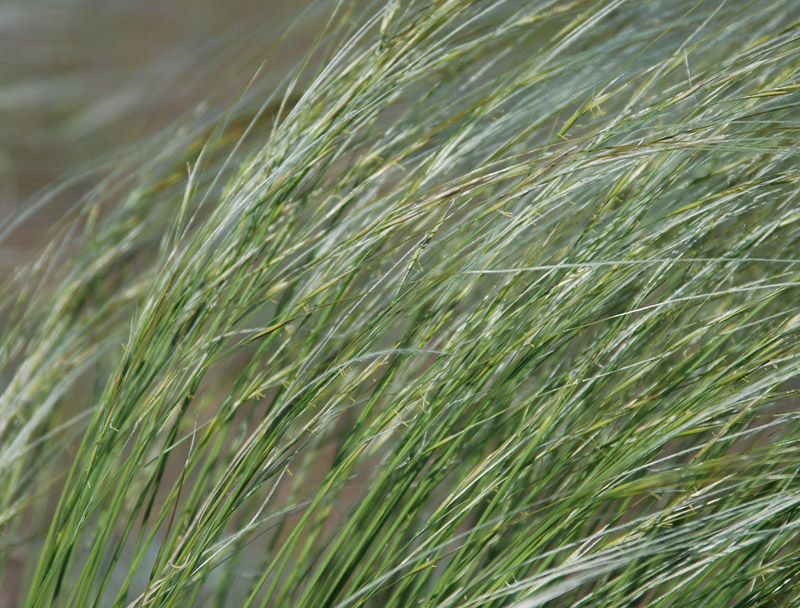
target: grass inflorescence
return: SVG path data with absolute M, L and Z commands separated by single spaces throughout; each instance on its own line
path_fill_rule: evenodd
M 214 125 L 195 117 L 130 159 L 76 204 L 70 224 L 4 288 L 0 354 L 0 571 L 14 551 L 26 550 L 20 606 L 285 606 L 328 607 L 621 606 L 790 606 L 800 604 L 800 414 L 797 408 L 800 371 L 800 12 L 794 0 L 444 2 L 334 3 L 307 57 L 270 95 L 253 83 Z

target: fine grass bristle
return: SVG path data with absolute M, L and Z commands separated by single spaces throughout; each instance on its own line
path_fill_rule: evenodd
M 216 101 L 115 160 L 103 181 L 85 193 L 43 250 L 4 284 L 0 313 L 0 584 L 20 587 L 16 606 L 425 607 L 800 606 L 800 181 L 800 7 L 795 0 L 390 1 L 367 5 L 342 1 L 314 6 L 325 22 L 296 70 L 275 74 L 268 56 L 230 106 Z M 24 563 L 15 581 L 2 573 L 13 558 Z M 4 237 L 20 224 L 12 217 L 0 225 Z

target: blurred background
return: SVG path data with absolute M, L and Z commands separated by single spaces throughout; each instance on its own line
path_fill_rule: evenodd
M 31 248 L 47 241 L 48 228 L 126 151 L 188 113 L 213 113 L 222 101 L 234 99 L 266 56 L 270 59 L 258 86 L 272 88 L 303 55 L 325 15 L 320 3 L 309 0 L 265 0 L 3 0 L 0 4 L 0 278 L 6 278 L 17 264 L 29 259 Z M 51 200 L 42 206 L 44 196 Z

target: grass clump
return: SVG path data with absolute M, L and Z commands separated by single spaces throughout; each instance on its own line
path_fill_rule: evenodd
M 800 88 L 800 15 L 794 1 L 448 1 L 329 6 L 329 19 L 306 59 L 270 96 L 254 85 L 211 131 L 201 119 L 187 124 L 147 157 L 125 164 L 81 201 L 64 233 L 5 289 L 0 408 L 0 561 L 27 546 L 21 606 L 518 606 L 789 606 L 799 604 L 800 452 L 797 392 L 800 369 L 800 226 L 798 144 Z

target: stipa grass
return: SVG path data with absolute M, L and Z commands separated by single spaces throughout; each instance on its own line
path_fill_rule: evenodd
M 19 542 L 30 546 L 24 606 L 701 606 L 796 605 L 800 599 L 797 379 L 800 371 L 800 205 L 798 183 L 800 16 L 793 0 L 746 2 L 477 2 L 451 1 L 381 4 L 362 14 L 339 2 L 309 56 L 232 147 L 223 125 L 201 150 L 189 131 L 136 171 L 109 179 L 110 196 L 90 193 L 64 237 L 8 289 L 0 349 L 7 382 L 0 403 L 0 505 L 5 559 Z M 92 385 L 85 409 L 66 417 L 75 385 Z

